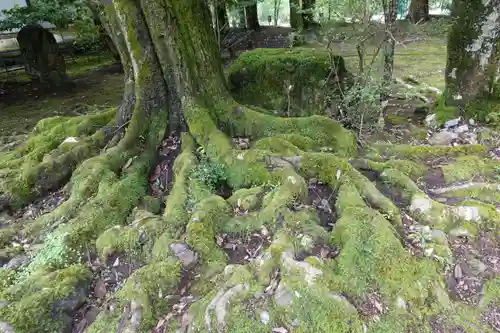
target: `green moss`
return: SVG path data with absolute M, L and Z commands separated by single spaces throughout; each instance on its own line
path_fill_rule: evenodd
M 149 254 L 157 237 L 161 234 L 166 227 L 165 221 L 159 217 L 144 211 L 137 211 L 131 224 L 126 226 L 116 226 L 107 230 L 98 237 L 96 241 L 96 246 L 97 252 L 101 257 L 105 258 L 110 255 L 117 252 L 124 252 L 137 257 Z
M 211 196 L 201 201 L 196 207 L 190 221 L 187 226 L 186 235 L 186 241 L 194 251 L 200 254 L 201 260 L 210 264 L 213 263 L 225 265 L 226 257 L 223 251 L 219 248 L 215 242 L 215 234 L 222 226 L 229 217 L 231 210 L 228 204 L 220 196 Z
M 406 117 L 400 116 L 393 114 L 388 114 L 386 117 L 386 118 L 391 125 L 405 125 L 409 123 L 409 121 Z
M 367 207 L 355 187 L 346 183 L 340 187 L 335 209 L 341 214 L 332 235 L 334 243 L 341 246 L 342 250 L 335 261 L 334 269 L 336 274 L 332 279 L 333 287 L 353 295 L 362 296 L 371 288 L 378 289 L 385 299 L 395 301 L 398 296 L 403 298 L 407 303 L 414 304 L 413 308 L 416 314 L 426 301 L 428 291 L 432 290 L 433 286 L 439 279 L 439 274 L 433 263 L 429 261 L 415 259 L 404 249 L 390 224 L 378 213 Z
M 282 118 L 264 114 L 258 112 L 244 107 L 239 114 L 226 113 L 221 115 L 224 119 L 228 128 L 232 135 L 237 135 L 245 137 L 249 137 L 254 140 L 281 135 L 286 135 L 295 134 L 292 138 L 301 146 L 305 146 L 310 149 L 310 141 L 298 140 L 297 134 L 312 140 L 315 144 L 315 148 L 320 149 L 328 150 L 340 156 L 351 156 L 355 154 L 357 149 L 355 137 L 353 133 L 346 129 L 339 123 L 331 119 L 321 116 L 317 116 L 294 118 Z M 219 106 L 219 109 L 228 110 L 228 106 Z
M 264 190 L 264 187 L 255 187 L 248 189 L 242 189 L 235 191 L 229 199 L 227 199 L 228 203 L 234 208 L 238 208 L 239 209 L 248 211 L 252 211 L 259 208 Z
M 17 176 L 11 177 L 2 185 L 2 189 L 10 195 L 14 203 L 21 204 L 36 195 L 40 187 L 44 188 L 49 184 L 56 186 L 67 178 L 78 164 L 87 158 L 99 153 L 99 149 L 104 143 L 104 137 L 102 133 L 96 131 L 113 120 L 115 112 L 114 108 L 104 112 L 75 117 L 58 117 L 41 120 L 34 129 L 24 144 L 11 153 L 0 159 L 0 168 L 13 169 L 18 169 Z M 62 143 L 68 137 L 76 137 L 79 143 Z
M 489 161 L 484 159 L 479 156 L 465 156 L 457 158 L 454 162 L 440 166 L 443 173 L 444 178 L 447 183 L 452 183 L 458 181 L 469 181 L 480 176 L 480 179 L 490 178 L 499 172 L 496 169 L 497 163 L 493 161 Z
M 87 333 L 101 333 L 116 332 L 118 325 L 120 317 L 120 313 L 116 312 L 112 313 L 105 311 L 98 314 L 96 319 L 86 330 Z
M 388 159 L 392 158 L 407 159 L 418 162 L 429 158 L 448 157 L 455 157 L 463 155 L 476 155 L 480 156 L 485 153 L 486 149 L 483 145 L 476 145 L 446 146 L 418 146 L 406 145 L 376 144 L 371 147 Z
M 326 51 L 309 48 L 276 49 L 254 49 L 244 53 L 228 68 L 228 77 L 233 95 L 238 102 L 249 105 L 254 105 L 293 116 L 317 114 L 318 110 L 323 110 L 330 98 L 338 97 L 340 95 L 339 86 L 334 79 L 335 75 L 330 76 L 332 59 Z M 336 56 L 334 60 L 337 66 L 340 79 L 348 75 L 342 57 Z M 290 106 L 287 105 L 290 97 Z
M 157 324 L 156 316 L 163 315 L 165 310 L 167 310 L 168 302 L 161 296 L 172 293 L 180 280 L 181 263 L 172 259 L 168 259 L 163 261 L 150 264 L 140 268 L 133 273 L 127 280 L 121 289 L 117 292 L 116 297 L 124 303 L 135 301 L 142 309 L 142 315 L 141 324 L 143 328 L 150 328 Z
M 482 201 L 488 203 L 496 203 L 500 202 L 500 193 L 498 189 L 498 185 L 492 184 L 480 184 L 476 186 L 463 189 L 459 189 L 447 192 L 441 196 L 449 198 L 469 199 Z
M 435 112 L 436 116 L 436 121 L 439 126 L 443 125 L 446 121 L 457 118 L 460 114 L 460 112 L 457 107 L 448 106 L 445 104 L 445 100 L 442 96 L 437 100 L 436 104 L 434 112 Z
M 7 306 L 0 308 L 0 317 L 5 321 L 14 327 L 17 331 L 29 333 L 42 332 L 51 333 L 64 331 L 67 326 L 67 321 L 71 312 L 64 312 L 65 308 L 70 304 L 83 302 L 85 299 L 84 291 L 85 291 L 91 278 L 90 272 L 84 267 L 80 265 L 75 265 L 65 269 L 41 275 L 34 276 L 20 283 L 15 284 L 7 288 L 0 294 L 0 298 L 8 302 Z
M 265 138 L 260 140 L 255 143 L 255 148 L 257 149 L 266 150 L 280 155 L 281 156 L 295 156 L 300 154 L 301 150 L 288 141 L 277 137 L 270 138 Z
M 154 214 L 158 214 L 160 212 L 161 208 L 161 204 L 160 200 L 152 196 L 146 196 L 141 200 L 140 207 L 143 209 Z
M 0 229 L 0 248 L 1 248 L 9 244 L 13 239 L 16 234 L 16 231 L 14 226 L 13 225 L 9 225 L 5 227 Z
M 0 268 L 0 296 L 2 292 L 2 291 L 14 284 L 16 276 L 16 271 L 12 269 L 4 268 Z

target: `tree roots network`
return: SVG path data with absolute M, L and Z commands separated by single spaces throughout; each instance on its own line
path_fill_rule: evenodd
M 170 138 L 171 182 L 161 186 L 167 194 L 164 204 L 147 194 L 152 157 L 148 150 L 137 151 L 107 144 L 114 131 L 112 125 L 114 111 L 73 118 L 50 118 L 39 123 L 24 145 L 0 156 L 0 185 L 3 207 L 19 215 L 17 220 L 8 214 L 0 215 L 0 259 L 5 265 L 0 270 L 0 332 L 144 332 L 438 332 L 440 327 L 473 332 L 486 332 L 495 329 L 490 319 L 499 303 L 498 253 L 487 253 L 484 243 L 498 241 L 498 185 L 487 179 L 495 170 L 481 145 L 447 147 L 376 145 L 357 153 L 355 137 L 336 122 L 321 116 L 301 118 L 280 118 L 228 104 L 213 112 L 194 104 L 186 104 L 185 115 L 190 132 L 181 135 L 181 149 L 177 149 L 178 140 Z M 41 216 L 29 214 L 40 196 L 53 203 Z M 470 167 L 471 154 L 482 167 Z M 435 164 L 436 157 L 446 158 L 444 164 Z M 474 175 L 482 179 L 465 184 Z M 54 191 L 70 179 L 62 191 Z

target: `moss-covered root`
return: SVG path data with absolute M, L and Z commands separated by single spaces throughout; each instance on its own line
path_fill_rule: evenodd
M 389 168 L 381 171 L 380 175 L 381 179 L 401 192 L 410 204 L 409 211 L 414 219 L 423 224 L 446 231 L 451 231 L 460 228 L 466 228 L 471 234 L 475 234 L 483 222 L 492 227 L 497 227 L 500 217 L 494 205 L 471 201 L 464 201 L 459 205 L 451 206 L 437 202 L 431 198 L 425 193 L 407 176 L 399 170 Z
M 191 170 L 196 163 L 196 158 L 194 154 L 194 141 L 187 133 L 182 136 L 182 151 L 176 159 L 173 166 L 174 179 L 172 188 L 166 200 L 165 210 L 163 216 L 159 216 L 140 208 L 134 210 L 129 223 L 125 226 L 119 225 L 112 226 L 100 235 L 96 241 L 96 248 L 99 255 L 104 258 L 114 253 L 126 253 L 140 260 L 147 260 L 153 257 L 162 257 L 169 243 L 182 234 L 189 220 L 189 214 L 186 206 L 192 190 L 189 178 Z M 141 206 L 147 206 L 146 202 Z
M 115 110 L 109 110 L 105 112 L 70 118 L 66 117 L 57 117 L 44 119 L 38 123 L 25 143 L 11 152 L 0 153 L 0 202 L 17 207 L 51 190 L 59 188 L 63 183 L 69 179 L 73 171 L 81 162 L 92 156 L 97 155 L 110 137 L 104 126 L 111 123 L 114 118 Z
M 91 272 L 81 265 L 76 265 L 49 273 L 40 272 L 19 283 L 15 283 L 11 278 L 11 285 L 5 288 L 0 288 L 0 300 L 4 303 L 0 309 L 0 319 L 10 325 L 16 332 L 37 333 L 44 333 L 63 332 L 68 330 L 71 322 L 73 312 L 85 301 L 87 292 L 91 279 Z M 5 277 L 5 271 L 0 271 L 0 277 Z M 2 278 L 0 285 L 8 282 Z

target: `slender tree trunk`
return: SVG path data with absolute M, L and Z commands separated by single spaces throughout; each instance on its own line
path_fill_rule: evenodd
M 217 19 L 217 23 L 220 31 L 229 29 L 229 20 L 227 10 L 225 4 L 226 3 L 221 3 L 220 0 L 217 4 L 216 9 Z
M 408 17 L 411 22 L 413 23 L 424 22 L 429 20 L 429 0 L 412 0 L 409 9 Z
M 301 0 L 291 0 L 289 1 L 290 11 L 290 27 L 296 30 L 302 30 L 304 27 L 303 20 L 303 16 L 304 15 L 300 14 L 301 8 Z
M 383 47 L 383 56 L 384 76 L 384 80 L 387 85 L 391 82 L 393 73 L 394 61 L 395 44 L 394 29 L 396 20 L 397 12 L 396 13 L 397 4 L 396 0 L 386 0 L 384 4 L 384 11 L 385 27 L 386 31 L 384 44 Z
M 496 98 L 500 97 L 500 93 L 496 89 L 500 76 L 500 59 L 499 55 L 500 37 L 500 1 L 485 2 L 480 0 L 454 0 L 452 7 L 451 14 L 454 19 L 454 23 L 448 34 L 447 54 L 447 64 L 445 73 L 446 87 L 445 92 L 446 102 L 451 105 L 460 105 L 480 99 Z
M 246 19 L 245 8 L 241 6 L 242 7 L 238 8 L 238 27 L 241 28 L 246 28 Z
M 98 28 L 99 33 L 101 38 L 111 54 L 116 61 L 120 61 L 120 56 L 116 47 L 115 46 L 113 41 L 104 25 L 106 24 L 102 22 L 100 11 L 100 5 L 96 2 L 92 0 L 89 0 L 87 3 L 92 13 L 94 23 Z
M 255 4 L 250 5 L 245 8 L 247 28 L 250 30 L 256 30 L 260 29 L 260 25 L 258 20 L 258 16 L 257 3 L 253 3 Z

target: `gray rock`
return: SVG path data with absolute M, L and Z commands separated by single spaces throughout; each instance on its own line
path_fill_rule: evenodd
M 269 323 L 270 317 L 269 313 L 266 311 L 262 311 L 260 314 L 260 318 L 262 323 L 266 325 Z
M 354 313 L 357 313 L 357 309 L 343 296 L 339 294 L 335 293 L 331 293 L 327 295 L 343 305 L 347 311 Z
M 8 324 L 5 322 L 1 322 L 0 320 L 0 333 L 15 333 L 14 329 Z
M 403 309 L 407 309 L 407 304 L 404 299 L 400 296 L 398 296 L 396 300 L 396 306 L 399 308 Z
M 196 264 L 197 260 L 197 254 L 193 251 L 191 250 L 187 244 L 181 243 L 175 243 L 170 245 L 170 248 L 174 254 L 182 263 L 184 268 L 187 269 L 191 268 Z
M 436 128 L 438 125 L 436 118 L 436 114 L 434 113 L 435 114 L 430 114 L 426 116 L 425 121 L 425 125 L 428 127 L 432 128 Z
M 412 199 L 410 207 L 410 211 L 413 212 L 427 213 L 432 207 L 432 201 L 430 198 L 424 197 L 416 197 Z
M 462 269 L 460 265 L 461 264 L 456 264 L 454 268 L 454 275 L 455 279 L 459 280 L 460 279 L 464 276 L 463 275 Z
M 479 260 L 475 258 L 472 258 L 468 260 L 468 264 L 471 269 L 472 274 L 476 275 L 480 275 L 486 271 L 487 267 L 484 263 Z
M 434 134 L 434 136 L 429 139 L 429 143 L 432 145 L 448 145 L 450 144 L 459 137 L 457 133 L 451 132 L 445 130 Z
M 472 234 L 466 229 L 462 227 L 458 227 L 460 228 L 456 228 L 449 231 L 449 235 L 452 237 L 472 237 Z
M 277 288 L 275 292 L 274 297 L 276 304 L 281 307 L 287 307 L 292 303 L 293 299 L 293 294 L 287 287 L 282 284 L 284 283 L 280 283 Z
M 461 120 L 461 118 L 454 118 L 456 119 L 449 120 L 444 123 L 444 128 L 449 128 L 454 127 L 458 125 L 459 125 L 459 124 Z
M 459 126 L 455 129 L 454 130 L 455 133 L 464 133 L 469 131 L 469 126 L 466 124 Z
M 28 256 L 24 255 L 20 255 L 20 256 L 15 257 L 8 262 L 5 266 L 5 268 L 14 270 L 26 265 L 29 263 L 30 259 Z
M 480 213 L 478 207 L 472 206 L 457 206 L 459 207 L 454 207 L 452 211 L 457 217 L 466 221 L 479 221 L 481 218 Z
M 432 230 L 430 234 L 433 241 L 434 242 L 438 244 L 447 244 L 448 242 L 447 236 L 446 235 L 443 231 L 436 229 L 434 230 Z

